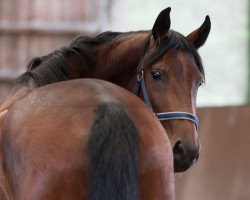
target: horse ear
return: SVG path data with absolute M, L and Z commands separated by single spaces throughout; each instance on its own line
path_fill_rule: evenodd
M 156 20 L 153 27 L 152 32 L 153 37 L 156 42 L 160 43 L 160 42 L 163 38 L 168 32 L 170 28 L 171 21 L 170 18 L 170 14 L 171 8 L 169 7 L 161 11 Z
M 187 36 L 186 37 L 187 40 L 194 45 L 197 49 L 202 46 L 205 42 L 209 34 L 211 28 L 211 24 L 209 16 L 206 16 L 205 20 L 201 26 L 197 29 L 191 33 Z

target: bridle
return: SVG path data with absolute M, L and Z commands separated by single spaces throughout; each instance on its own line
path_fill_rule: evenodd
M 167 120 L 176 120 L 174 119 L 187 120 L 192 121 L 195 125 L 196 126 L 196 130 L 198 130 L 199 125 L 199 121 L 197 116 L 191 113 L 185 112 L 181 112 L 177 111 L 179 112 L 169 112 L 155 113 L 155 114 L 160 121 Z M 143 69 L 137 77 L 137 81 L 135 89 L 135 93 L 138 97 L 141 89 L 143 94 L 144 100 L 147 106 L 153 110 L 153 108 L 149 98 L 148 95 L 147 91 L 144 77 L 143 73 Z

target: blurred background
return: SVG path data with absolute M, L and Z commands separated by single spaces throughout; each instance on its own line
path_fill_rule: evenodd
M 202 24 L 206 15 L 210 15 L 212 26 L 211 32 L 206 44 L 199 51 L 204 63 L 206 74 L 206 84 L 199 90 L 198 99 L 198 113 L 201 123 L 199 132 L 202 145 L 200 160 L 188 171 L 176 176 L 176 200 L 212 200 L 216 199 L 225 200 L 250 200 L 250 194 L 250 61 L 250 0 L 191 0 L 187 1 L 181 0 L 176 1 L 172 0 L 77 0 L 0 0 L 0 100 L 4 99 L 10 89 L 14 79 L 26 70 L 27 64 L 33 57 L 47 54 L 52 51 L 65 45 L 77 35 L 95 35 L 106 30 L 119 31 L 151 30 L 155 20 L 160 11 L 167 7 L 171 6 L 171 28 L 185 35 L 191 32 Z

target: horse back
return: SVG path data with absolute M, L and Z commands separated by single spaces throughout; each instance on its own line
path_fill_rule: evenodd
M 123 122 L 125 115 L 133 128 L 123 138 L 127 138 L 128 134 L 138 133 L 138 143 L 135 135 L 134 143 L 135 151 L 138 155 L 132 164 L 128 162 L 128 166 L 133 166 L 138 160 L 138 190 L 140 199 L 171 199 L 173 195 L 173 164 L 171 147 L 167 135 L 154 115 L 144 104 L 144 103 L 132 94 L 112 84 L 102 81 L 86 79 L 87 80 L 76 80 L 53 84 L 36 89 L 14 103 L 9 110 L 3 125 L 3 135 L 1 143 L 4 157 L 3 161 L 14 198 L 19 200 L 26 199 L 88 199 L 90 183 L 92 176 L 91 167 L 92 169 L 91 156 L 89 151 L 91 138 L 96 132 L 94 128 L 97 124 L 100 109 L 105 105 L 109 105 L 109 108 L 121 110 L 123 114 L 119 122 Z M 105 114 L 110 113 L 110 109 L 108 112 L 103 112 L 101 119 L 106 119 L 106 125 L 114 127 L 119 121 L 115 114 L 110 120 Z M 98 134 L 104 136 L 101 127 Z M 117 149 L 121 146 L 119 142 L 123 141 L 118 139 Z M 113 140 L 109 144 L 114 145 Z

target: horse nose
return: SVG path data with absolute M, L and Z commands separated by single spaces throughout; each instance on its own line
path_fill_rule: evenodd
M 173 147 L 174 163 L 174 168 L 175 172 L 181 172 L 185 171 L 191 167 L 197 161 L 199 157 L 199 148 L 200 150 L 199 144 L 195 145 L 195 147 L 191 148 L 189 147 L 188 149 L 188 145 L 184 142 L 180 141 L 177 141 Z

